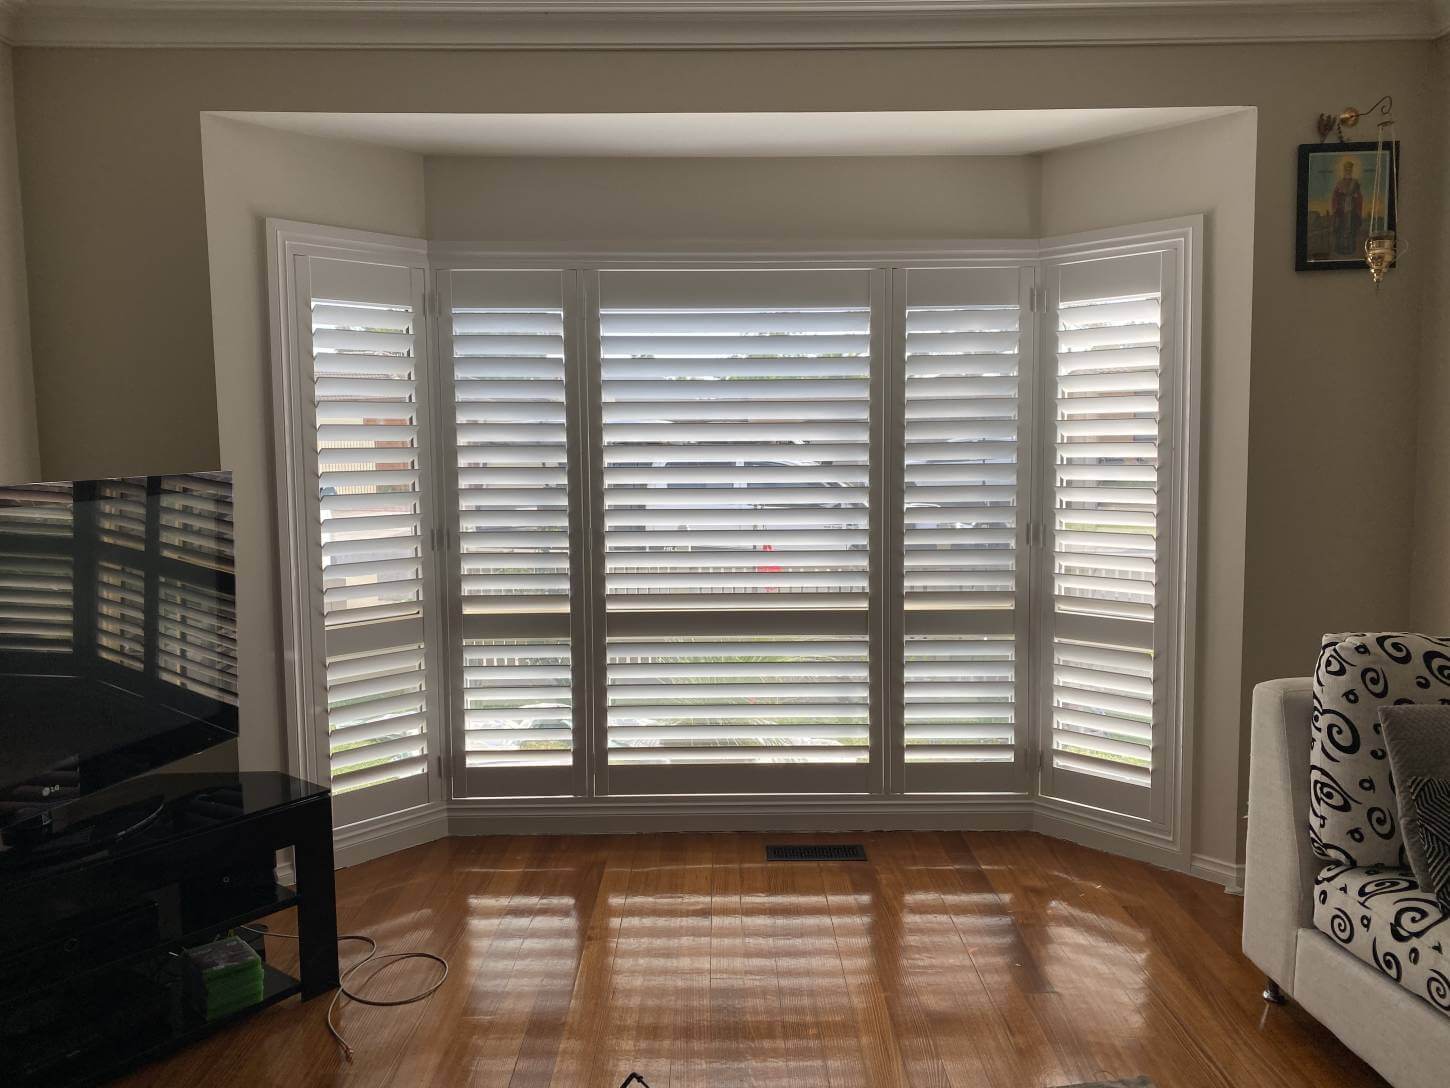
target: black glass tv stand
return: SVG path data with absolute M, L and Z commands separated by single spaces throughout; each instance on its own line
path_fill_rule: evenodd
M 54 811 L 46 828 L 7 834 L 0 850 L 0 1066 L 5 1084 L 93 1085 L 177 1049 L 264 1008 L 299 994 L 304 1001 L 335 988 L 338 978 L 330 791 L 279 773 L 146 775 Z M 224 1018 L 208 1021 L 183 999 L 181 952 L 290 906 L 297 908 L 299 978 L 265 963 L 262 1002 Z M 296 887 L 279 886 L 274 875 L 275 852 L 293 848 Z

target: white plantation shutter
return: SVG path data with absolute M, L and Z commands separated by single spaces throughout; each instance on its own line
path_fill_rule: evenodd
M 902 622 L 903 789 L 910 791 L 1020 789 L 1017 745 L 1019 685 L 1026 681 L 1016 648 L 1027 623 L 1023 496 L 1027 445 L 1023 431 L 1031 414 L 1022 410 L 1031 338 L 1023 319 L 1033 285 L 1033 271 L 1010 265 L 997 267 L 902 269 L 894 274 L 903 361 Z
M 577 788 L 572 659 L 571 445 L 578 441 L 569 422 L 575 411 L 571 390 L 579 365 L 566 319 L 565 294 L 574 277 L 558 270 L 454 270 L 442 276 L 449 334 L 453 424 L 448 470 L 455 482 L 455 546 L 451 554 L 460 641 L 453 649 L 454 673 L 460 681 L 455 783 L 462 792 L 472 796 L 570 794 Z
M 292 418 L 302 452 L 294 467 L 303 490 L 301 509 L 317 620 L 314 643 L 320 764 L 332 781 L 335 823 L 343 825 L 427 803 L 437 793 L 431 739 L 436 692 L 433 676 L 433 525 L 430 519 L 427 334 L 424 312 L 425 270 L 410 251 L 381 246 L 355 254 L 330 249 L 289 253 L 298 365 L 291 376 Z
M 465 688 L 464 741 L 473 766 L 570 766 L 572 759 L 572 678 L 570 645 L 566 639 L 522 639 L 466 640 L 464 644 L 464 684 Z
M 294 365 L 284 360 L 287 510 L 310 613 L 292 629 L 311 671 L 294 700 L 315 711 L 322 744 L 311 756 L 332 777 L 342 824 L 396 812 L 442 796 L 435 758 L 446 754 L 453 798 L 650 798 L 712 795 L 1009 794 L 1161 838 L 1175 831 L 1192 537 L 1191 277 L 1198 227 L 1182 223 L 1017 247 L 832 259 L 759 256 L 548 257 L 438 247 L 430 273 L 426 246 L 283 224 L 277 234 Z M 167 538 L 204 556 L 209 511 L 198 493 L 167 506 Z M 202 641 L 186 663 L 191 684 L 221 682 Z
M 1044 495 L 1047 523 L 1044 588 L 1050 595 L 1043 638 L 1044 794 L 1160 823 L 1164 814 L 1173 662 L 1165 660 L 1172 628 L 1168 617 L 1182 545 L 1174 511 L 1180 507 L 1181 428 L 1177 394 L 1181 391 L 1182 251 L 1154 248 L 1146 251 L 1062 259 L 1048 266 L 1049 334 L 1054 349 L 1051 381 L 1051 489 Z
M 608 722 L 612 765 L 803 762 L 824 763 L 866 763 L 869 757 L 869 682 L 867 641 L 853 638 L 751 636 L 659 639 L 610 639 L 609 646 Z
M 67 483 L 0 486 L 0 655 L 17 654 L 16 668 L 31 667 L 22 662 L 42 654 L 70 655 L 74 647 L 75 575 L 72 556 L 73 514 L 71 485 Z
M 866 606 L 871 325 L 869 273 L 834 271 L 606 272 L 601 277 L 600 333 L 606 591 L 609 609 L 858 608 Z
M 608 784 L 617 792 L 862 788 L 870 756 L 864 611 L 869 601 L 873 276 L 867 269 L 769 270 L 605 271 L 599 277 L 599 383 L 607 690 L 606 699 Z

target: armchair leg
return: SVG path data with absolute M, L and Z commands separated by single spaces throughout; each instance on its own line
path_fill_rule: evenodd
M 1285 1004 L 1287 999 L 1276 982 L 1271 978 L 1266 980 L 1266 984 L 1262 994 L 1263 1000 L 1270 1004 L 1277 1005 L 1281 1005 Z

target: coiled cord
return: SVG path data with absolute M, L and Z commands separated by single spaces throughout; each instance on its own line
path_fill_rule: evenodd
M 367 955 L 341 973 L 337 989 L 329 1006 L 326 1019 L 329 1031 L 342 1049 L 346 1060 L 352 1062 L 355 1054 L 334 1023 L 334 1015 L 339 1002 L 344 996 L 360 1004 L 382 1007 L 402 1006 L 422 1001 L 433 995 L 447 980 L 449 969 L 447 960 L 433 953 L 418 951 L 413 952 L 379 953 L 377 941 L 366 935 L 338 935 L 337 941 L 359 941 L 370 946 Z M 410 959 L 425 959 L 440 965 L 442 974 L 429 986 L 416 994 L 396 999 L 377 999 L 366 997 L 348 988 L 347 982 L 358 970 L 370 963 L 374 963 L 376 968 L 366 981 L 371 981 L 388 967 Z M 237 928 L 262 935 L 292 940 L 301 940 L 297 934 L 279 932 L 262 925 L 244 925 Z

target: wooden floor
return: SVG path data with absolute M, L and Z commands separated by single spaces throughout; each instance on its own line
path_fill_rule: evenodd
M 1146 1073 L 1162 1088 L 1383 1086 L 1380 1080 L 1297 1007 L 1269 1008 L 1259 998 L 1262 979 L 1238 951 L 1241 900 L 1210 884 L 1029 833 L 866 833 L 869 863 L 762 863 L 763 843 L 793 836 L 689 834 L 611 837 L 497 837 L 442 840 L 338 873 L 342 931 L 371 933 L 389 950 L 428 949 L 451 959 L 453 973 L 427 1003 L 396 1008 L 346 1007 L 339 1022 L 358 1054 L 349 1067 L 323 1026 L 327 999 L 282 1004 L 126 1081 L 136 1086 L 452 1085 L 614 1088 L 634 1069 L 654 1088 L 753 1086 L 1033 1088 Z M 378 997 L 416 989 L 432 969 L 411 964 L 377 980 Z M 293 951 L 275 938 L 269 942 L 282 964 Z

